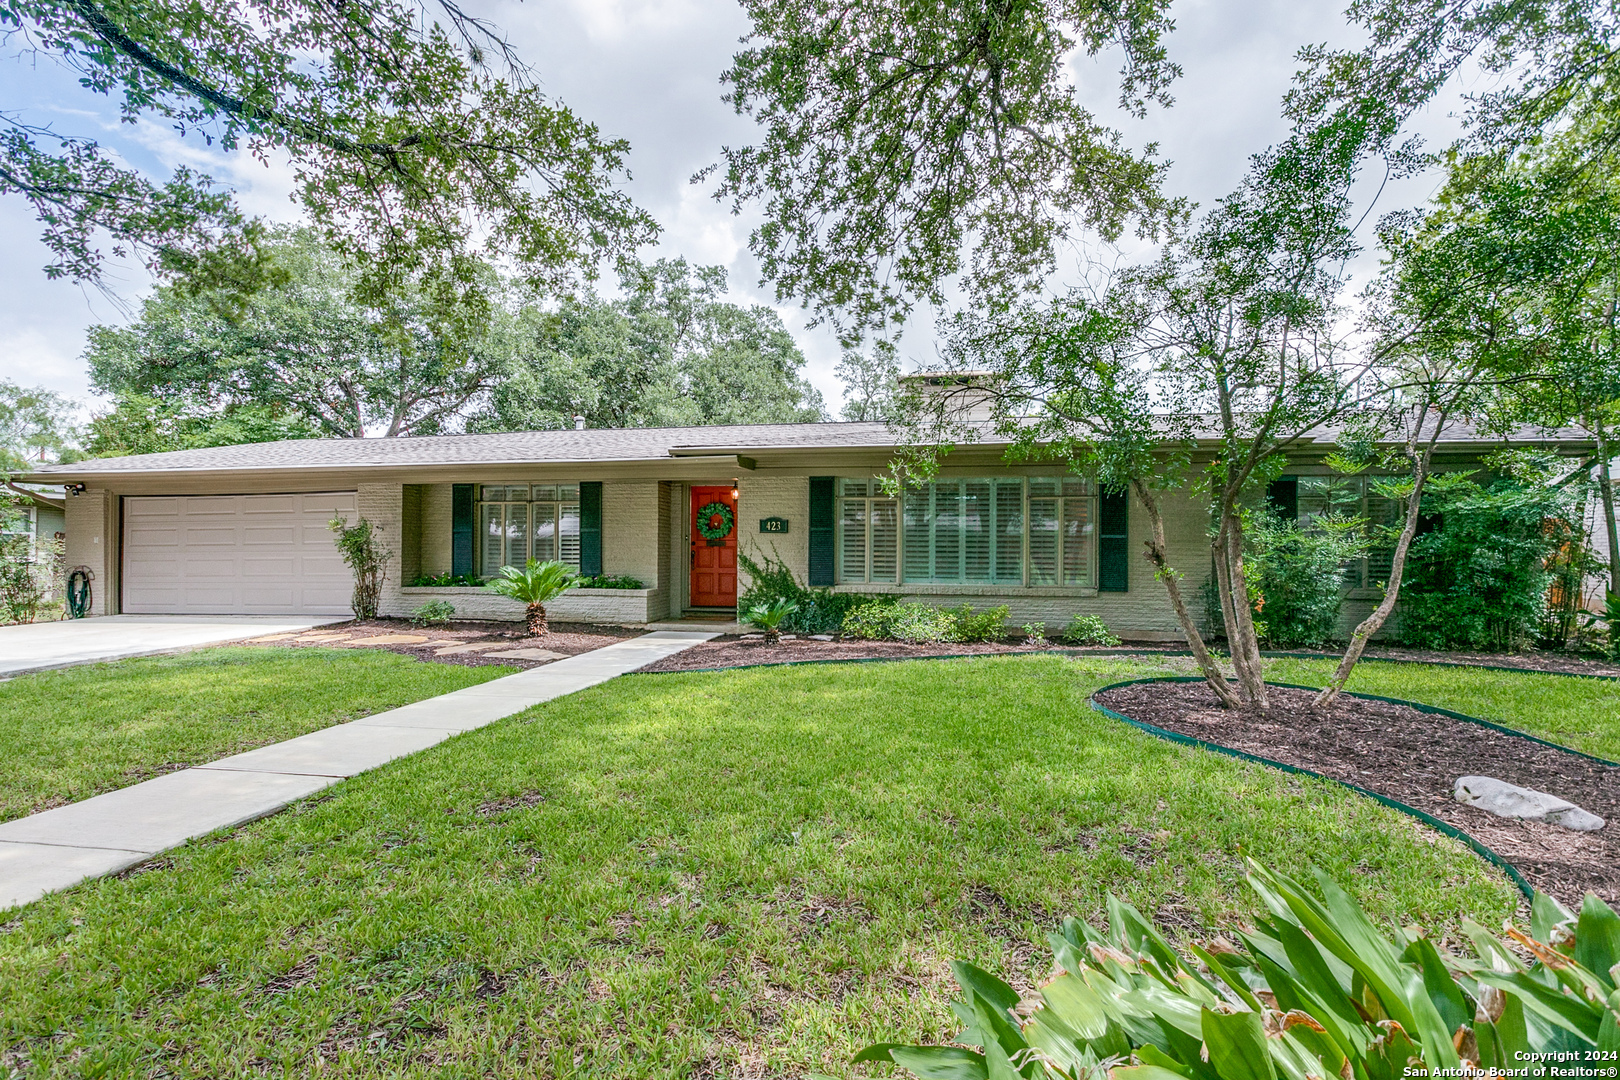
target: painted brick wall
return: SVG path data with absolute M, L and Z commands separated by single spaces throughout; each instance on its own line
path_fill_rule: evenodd
M 658 536 L 659 532 L 659 481 L 606 481 L 603 485 L 603 572 L 608 575 L 628 575 L 638 578 L 650 587 L 656 587 L 660 577 Z
M 356 506 L 359 516 L 371 522 L 381 544 L 389 551 L 379 604 L 379 614 L 402 616 L 411 614 L 401 597 L 403 557 L 402 528 L 403 484 L 357 484 Z
M 556 622 L 577 622 L 639 625 L 662 617 L 661 612 L 650 607 L 653 590 L 570 590 L 546 605 L 549 620 Z M 525 606 L 517 601 L 474 588 L 447 588 L 427 587 L 405 589 L 400 599 L 402 608 L 408 612 L 431 600 L 447 600 L 454 605 L 459 618 L 520 622 L 525 617 Z
M 758 562 L 767 557 L 785 562 L 802 582 L 808 574 L 809 499 L 809 477 L 765 477 L 745 475 L 739 479 L 739 540 L 741 552 Z M 767 517 L 783 517 L 789 522 L 787 534 L 760 534 L 758 521 Z M 739 595 L 749 588 L 749 576 L 739 568 Z
M 116 517 L 117 497 L 104 489 L 90 489 L 78 495 L 68 495 L 65 502 L 66 538 L 65 567 L 88 566 L 93 574 L 91 615 L 117 614 L 118 583 L 117 578 L 118 539 Z

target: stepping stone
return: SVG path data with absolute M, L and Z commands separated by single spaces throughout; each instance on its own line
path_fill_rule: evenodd
M 355 645 L 419 644 L 429 640 L 426 635 L 401 634 L 386 634 L 377 636 L 353 639 L 348 644 Z
M 1602 829 L 1606 823 L 1604 819 L 1554 795 L 1514 785 L 1496 778 L 1466 775 L 1456 781 L 1454 795 L 1457 801 L 1505 818 L 1539 821 L 1576 831 L 1590 832 Z
M 489 642 L 485 643 L 461 644 L 451 645 L 435 649 L 434 656 L 443 656 L 478 652 L 486 650 L 506 647 L 507 643 L 501 642 Z
M 513 658 L 539 661 L 565 659 L 567 654 L 537 648 L 519 648 L 485 653 L 484 655 L 491 657 Z
M 287 640 L 301 637 L 300 633 L 285 633 L 281 634 L 271 635 L 250 639 L 253 643 L 264 642 L 270 642 Z

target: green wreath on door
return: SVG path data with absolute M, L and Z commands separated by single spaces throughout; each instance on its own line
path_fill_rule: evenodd
M 730 506 L 724 502 L 715 501 L 700 507 L 697 516 L 697 528 L 701 536 L 708 540 L 720 540 L 730 535 L 735 525 L 735 516 Z M 717 517 L 720 523 L 714 522 Z

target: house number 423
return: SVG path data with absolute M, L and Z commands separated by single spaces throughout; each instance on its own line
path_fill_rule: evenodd
M 787 519 L 780 517 L 768 517 L 759 520 L 759 532 L 764 533 L 783 534 L 789 532 L 789 523 Z

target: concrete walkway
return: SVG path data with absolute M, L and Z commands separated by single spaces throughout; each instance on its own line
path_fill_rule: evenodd
M 161 777 L 72 804 L 0 824 L 0 912 L 85 880 L 122 870 L 195 837 L 255 820 L 339 781 L 542 703 L 611 679 L 715 637 L 713 633 L 655 632 L 536 668 Z
M 25 671 L 68 666 L 82 663 L 158 654 L 276 633 L 298 631 L 347 620 L 348 616 L 147 616 L 121 615 L 0 627 L 0 678 Z

